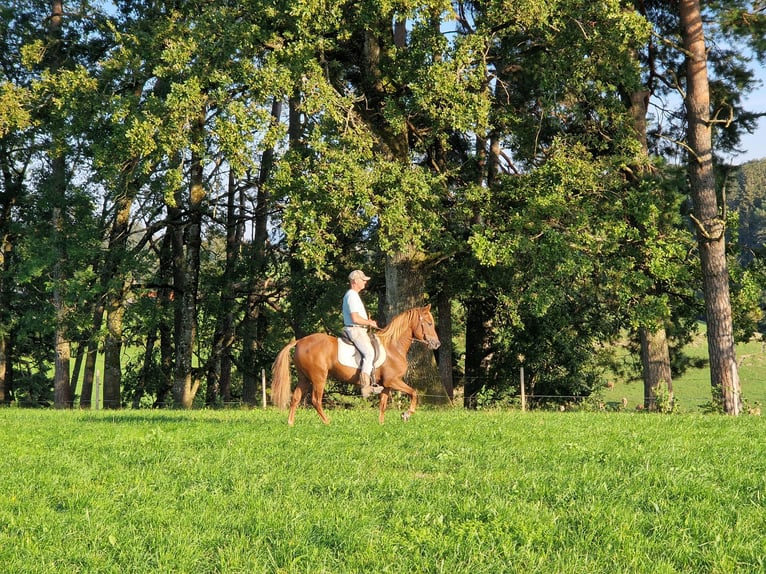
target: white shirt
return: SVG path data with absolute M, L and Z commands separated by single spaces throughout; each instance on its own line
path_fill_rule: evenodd
M 344 296 L 342 308 L 343 314 L 344 326 L 350 326 L 355 324 L 351 315 L 355 312 L 365 319 L 369 319 L 364 305 L 358 292 L 353 289 L 349 289 Z

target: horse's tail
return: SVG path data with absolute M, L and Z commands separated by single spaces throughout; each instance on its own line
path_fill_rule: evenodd
M 297 344 L 297 340 L 287 345 L 280 351 L 275 360 L 272 367 L 272 375 L 271 396 L 273 404 L 283 410 L 286 409 L 289 403 L 291 387 L 290 378 L 290 351 Z

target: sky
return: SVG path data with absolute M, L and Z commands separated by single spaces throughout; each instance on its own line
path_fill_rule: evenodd
M 745 151 L 741 154 L 731 157 L 732 164 L 737 165 L 753 160 L 766 158 L 766 117 L 760 119 L 758 129 L 752 134 L 747 135 L 742 138 L 742 143 L 741 148 Z M 760 67 L 757 62 L 752 62 L 756 72 L 761 81 L 761 85 L 748 96 L 744 100 L 745 106 L 749 111 L 766 113 L 766 68 Z

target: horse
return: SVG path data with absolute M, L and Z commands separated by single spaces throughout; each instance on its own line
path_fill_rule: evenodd
M 342 383 L 359 384 L 360 367 L 350 367 L 340 363 L 338 358 L 339 342 L 337 337 L 322 333 L 314 333 L 287 344 L 278 354 L 272 367 L 272 381 L 271 392 L 272 402 L 283 410 L 290 406 L 288 425 L 293 426 L 296 409 L 304 394 L 311 391 L 311 402 L 323 423 L 329 424 L 329 420 L 321 407 L 326 381 L 330 377 Z M 391 391 L 399 391 L 411 396 L 408 410 L 401 415 L 406 422 L 415 411 L 417 403 L 417 391 L 404 382 L 403 377 L 407 370 L 407 354 L 413 342 L 423 343 L 433 350 L 439 348 L 440 344 L 429 305 L 410 309 L 395 316 L 390 323 L 375 335 L 387 354 L 385 360 L 374 372 L 374 379 L 384 387 L 380 395 L 379 424 L 383 423 L 387 404 Z M 293 361 L 298 375 L 298 382 L 290 400 L 290 352 L 295 348 Z

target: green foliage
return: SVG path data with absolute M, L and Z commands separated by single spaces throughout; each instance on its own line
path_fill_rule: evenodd
M 414 572 L 497 573 L 513 567 L 530 573 L 617 571 L 634 573 L 756 571 L 763 569 L 764 544 L 755 534 L 765 518 L 761 499 L 765 474 L 764 419 L 688 416 L 666 417 L 595 413 L 419 412 L 407 426 L 395 420 L 380 427 L 373 409 L 338 411 L 330 428 L 307 416 L 296 428 L 287 429 L 284 412 L 256 410 L 240 411 L 109 413 L 0 410 L 0 440 L 7 446 L 0 469 L 7 482 L 0 496 L 0 556 L 5 573 L 41 574 L 75 570 L 107 572 L 335 572 Z
M 440 230 L 442 223 L 439 213 L 439 191 L 441 184 L 438 177 L 425 171 L 403 167 L 397 163 L 388 163 L 381 166 L 380 175 L 375 184 L 378 194 L 380 227 L 379 234 L 380 249 L 385 253 L 399 252 L 411 250 L 417 253 L 425 251 L 431 238 Z
M 649 29 L 646 21 L 636 13 L 624 10 L 620 2 L 589 3 L 577 0 L 572 2 L 532 3 L 519 4 L 516 8 L 519 12 L 517 26 L 505 25 L 497 40 L 496 56 L 503 65 L 500 69 L 501 89 L 496 90 L 497 106 L 494 120 L 511 134 L 507 141 L 516 159 L 531 165 L 543 160 L 555 138 L 565 136 L 603 154 L 615 153 L 631 136 L 620 91 L 629 91 L 638 85 L 640 73 L 634 51 L 648 38 Z M 492 27 L 498 22 L 508 22 L 505 3 L 491 3 L 483 26 Z
M 665 414 L 669 414 L 677 411 L 677 407 L 665 381 L 661 381 L 653 388 L 654 399 L 656 410 L 660 413 Z
M 626 282 L 615 280 L 621 260 L 616 256 L 628 230 L 622 218 L 621 184 L 618 177 L 610 181 L 609 172 L 598 168 L 585 151 L 563 150 L 538 169 L 525 175 L 508 178 L 490 203 L 496 207 L 485 214 L 486 227 L 476 228 L 470 240 L 478 260 L 487 264 L 506 266 L 514 271 L 497 277 L 498 303 L 496 311 L 497 346 L 505 351 L 493 361 L 498 373 L 515 372 L 519 353 L 524 356 L 535 379 L 533 387 L 538 394 L 587 395 L 597 384 L 599 377 L 599 357 L 594 343 L 615 337 L 623 311 L 616 303 L 630 298 L 633 292 L 627 284 L 625 292 L 619 290 Z M 615 214 L 606 220 L 600 219 L 606 209 Z
M 502 388 L 488 387 L 485 384 L 475 396 L 475 406 L 476 410 L 480 410 L 504 408 L 518 407 L 520 402 L 515 389 L 508 386 Z
M 30 124 L 31 116 L 27 108 L 24 104 L 29 97 L 26 90 L 18 86 L 5 82 L 0 82 L 0 138 L 4 138 L 11 132 L 24 129 Z

